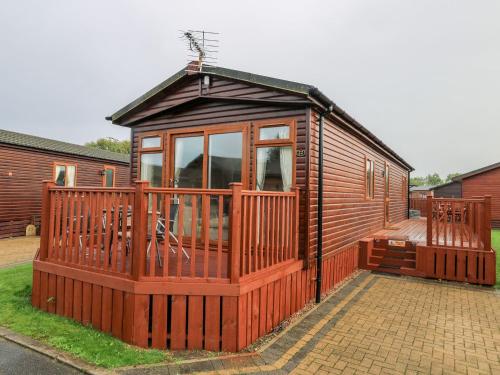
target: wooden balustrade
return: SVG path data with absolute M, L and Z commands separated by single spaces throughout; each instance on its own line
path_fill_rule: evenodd
M 40 259 L 79 268 L 141 280 L 157 281 L 164 280 L 173 281 L 183 279 L 203 281 L 218 280 L 224 282 L 238 282 L 240 278 L 294 259 L 298 259 L 298 216 L 299 190 L 285 193 L 242 190 L 241 183 L 233 183 L 230 189 L 190 189 L 149 187 L 147 182 L 138 181 L 134 188 L 117 189 L 113 188 L 75 188 L 57 187 L 48 182 L 44 184 Z
M 480 250 L 485 250 L 489 251 L 491 248 L 491 197 L 487 196 L 483 198 L 465 199 L 451 199 L 427 197 L 427 246 L 439 246 L 453 248 L 460 248 Z
M 131 237 L 133 217 L 134 189 L 94 188 L 73 188 L 57 187 L 47 183 L 44 188 L 44 197 L 42 218 L 41 245 L 40 259 L 86 269 L 97 270 L 117 274 L 129 274 L 131 269 L 130 255 L 131 251 Z
M 242 191 L 241 225 L 242 231 L 240 268 L 242 277 L 291 259 L 297 259 L 298 253 L 297 227 L 298 221 L 298 212 L 297 205 L 299 192 L 297 191 L 286 193 L 279 193 L 255 191 Z

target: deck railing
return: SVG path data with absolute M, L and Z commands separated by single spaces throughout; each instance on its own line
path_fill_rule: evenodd
M 175 280 L 237 282 L 241 278 L 298 258 L 298 214 L 299 191 L 285 192 L 244 191 L 240 183 L 233 183 L 230 189 L 189 189 L 149 187 L 147 182 L 140 181 L 130 188 L 72 188 L 60 187 L 48 182 L 44 183 L 43 194 L 40 260 L 62 264 L 67 266 L 140 280 L 155 281 L 171 281 Z
M 491 196 L 487 196 L 470 199 L 451 199 L 427 197 L 427 246 L 439 246 L 453 248 L 460 248 L 490 251 L 491 247 Z

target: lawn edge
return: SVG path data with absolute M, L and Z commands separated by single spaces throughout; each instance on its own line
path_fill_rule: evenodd
M 62 363 L 86 374 L 91 375 L 99 375 L 110 374 L 114 373 L 106 369 L 97 367 L 81 359 L 77 358 L 66 352 L 54 348 L 41 342 L 27 336 L 15 332 L 0 325 L 0 338 L 1 338 L 19 345 Z

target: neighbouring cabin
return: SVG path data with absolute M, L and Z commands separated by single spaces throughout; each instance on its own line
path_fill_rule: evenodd
M 40 252 L 34 262 L 33 306 L 83 322 L 135 345 L 158 348 L 238 351 L 253 343 L 314 299 L 318 286 L 321 295 L 340 284 L 363 263 L 358 251 L 361 240 L 381 230 L 393 228 L 408 218 L 408 186 L 410 165 L 313 86 L 222 68 L 204 66 L 198 73 L 188 73 L 183 69 L 108 118 L 113 123 L 130 128 L 132 134 L 131 187 L 110 189 L 56 187 L 50 184 L 44 186 L 44 218 Z M 322 205 L 322 237 L 318 237 L 318 208 Z
M 491 222 L 493 227 L 500 228 L 500 163 L 496 163 L 464 174 L 463 174 L 454 178 L 454 181 L 461 184 L 462 197 L 467 199 L 486 195 L 490 195 L 492 198 L 491 211 Z
M 434 197 L 439 198 L 462 198 L 462 185 L 460 181 L 452 181 L 436 186 L 435 185 L 432 189 Z
M 25 235 L 27 225 L 34 224 L 39 228 L 42 202 L 42 181 L 50 180 L 59 186 L 74 187 L 78 186 L 121 187 L 130 185 L 129 156 L 43 138 L 4 130 L 0 130 L 0 238 L 12 237 Z

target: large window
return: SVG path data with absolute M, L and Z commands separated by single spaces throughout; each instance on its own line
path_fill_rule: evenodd
M 151 187 L 162 187 L 163 173 L 163 143 L 161 134 L 155 132 L 153 133 L 145 133 L 140 139 L 139 146 L 140 144 L 139 173 L 140 179 L 149 182 Z
M 278 121 L 272 124 L 266 123 L 256 123 L 255 158 L 255 190 L 280 191 L 289 192 L 294 184 L 294 123 L 289 120 L 284 121 Z
M 54 181 L 57 186 L 76 187 L 76 165 L 64 163 L 54 163 Z
M 405 201 L 407 200 L 407 194 L 408 190 L 407 185 L 407 178 L 406 176 L 402 176 L 402 200 Z
M 163 153 L 144 153 L 141 155 L 140 176 L 141 180 L 149 181 L 151 187 L 162 187 L 162 171 L 163 163 L 162 161 L 163 157 Z
M 366 198 L 369 199 L 373 199 L 374 197 L 375 173 L 375 164 L 374 160 L 366 159 L 365 166 L 365 180 Z
M 103 171 L 103 177 L 102 181 L 103 187 L 114 187 L 115 185 L 115 167 L 105 165 Z

